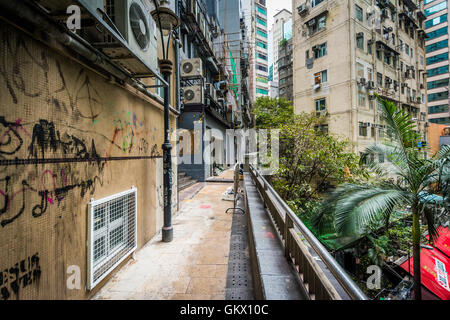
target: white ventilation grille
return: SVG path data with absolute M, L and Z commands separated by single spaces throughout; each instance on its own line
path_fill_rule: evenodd
M 88 226 L 88 278 L 87 285 L 88 291 L 92 289 L 100 282 L 118 265 L 136 249 L 137 245 L 137 189 L 133 187 L 131 190 L 127 191 L 102 199 L 96 201 L 92 199 L 89 205 Z

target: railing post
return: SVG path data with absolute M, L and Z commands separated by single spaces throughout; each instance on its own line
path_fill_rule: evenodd
M 245 172 L 249 172 L 249 156 L 247 153 L 244 157 L 244 170 Z
M 289 242 L 290 229 L 293 228 L 293 222 L 288 213 L 285 213 L 284 235 L 285 245 L 285 257 L 288 259 L 290 259 L 290 240 Z

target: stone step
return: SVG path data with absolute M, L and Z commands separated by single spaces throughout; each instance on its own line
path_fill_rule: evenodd
M 178 172 L 178 177 L 179 179 L 186 176 L 186 172 Z
M 183 184 L 190 181 L 190 180 L 194 180 L 193 178 L 189 176 L 184 176 L 186 177 L 179 178 L 178 181 L 179 184 Z
M 197 183 L 198 181 L 193 179 L 189 179 L 189 180 L 183 183 L 179 183 L 178 186 L 178 191 L 184 190 L 185 189 Z

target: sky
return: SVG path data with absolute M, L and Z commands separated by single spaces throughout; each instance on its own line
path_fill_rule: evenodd
M 273 22 L 273 16 L 279 11 L 283 9 L 286 9 L 292 12 L 292 0 L 268 0 L 266 1 L 268 12 L 268 25 L 269 31 L 272 26 Z
M 268 31 L 270 31 L 272 27 L 272 25 L 274 21 L 273 16 L 278 12 L 283 9 L 286 9 L 292 12 L 292 0 L 267 0 L 266 2 L 268 14 Z M 269 53 L 268 62 L 270 66 L 273 62 L 272 51 L 272 46 L 271 35 L 269 35 L 269 39 L 268 43 L 269 47 Z

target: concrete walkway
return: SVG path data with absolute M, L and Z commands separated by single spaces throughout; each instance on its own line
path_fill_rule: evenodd
M 225 292 L 232 220 L 232 215 L 225 213 L 226 209 L 233 206 L 233 202 L 221 200 L 221 194 L 233 184 L 215 183 L 207 183 L 194 197 L 183 200 L 180 211 L 173 219 L 174 233 L 174 240 L 170 243 L 161 243 L 161 234 L 136 253 L 136 259 L 131 261 L 115 274 L 109 282 L 95 295 L 93 299 L 152 299 L 162 300 L 177 299 L 194 300 L 198 299 L 207 300 L 225 300 Z

